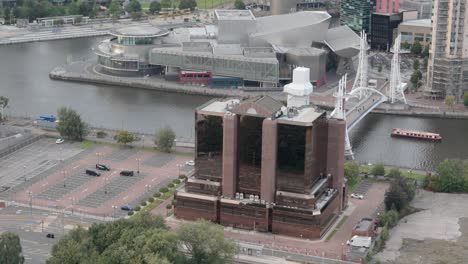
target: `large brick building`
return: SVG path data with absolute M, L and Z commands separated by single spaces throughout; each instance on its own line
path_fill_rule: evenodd
M 199 107 L 196 111 L 195 118 L 196 141 L 195 174 L 187 180 L 185 189 L 176 193 L 175 215 L 179 218 L 191 220 L 202 218 L 227 226 L 307 238 L 320 238 L 347 203 L 343 178 L 345 120 L 327 119 L 325 112 L 318 112 L 308 101 L 312 88 L 309 81 L 308 69 L 301 68 L 294 71 L 294 82 L 284 88 L 288 95 L 288 106 L 267 96 L 260 96 L 242 101 L 235 99 L 215 99 Z

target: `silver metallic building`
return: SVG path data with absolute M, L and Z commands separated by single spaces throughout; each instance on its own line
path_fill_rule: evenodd
M 279 82 L 291 80 L 292 70 L 298 66 L 310 68 L 310 76 L 312 81 L 324 80 L 328 62 L 332 60 L 337 63 L 338 73 L 342 73 L 352 71 L 351 58 L 359 53 L 359 37 L 346 26 L 342 26 L 329 29 L 331 16 L 327 13 L 320 11 L 309 11 L 257 18 L 248 10 L 215 10 L 215 24 L 194 28 L 179 28 L 167 34 L 157 36 L 148 57 L 148 64 L 154 66 L 165 66 L 165 73 L 176 73 L 182 71 L 198 71 L 209 72 L 214 76 L 220 76 L 240 78 L 244 80 L 257 82 L 262 86 L 276 86 Z

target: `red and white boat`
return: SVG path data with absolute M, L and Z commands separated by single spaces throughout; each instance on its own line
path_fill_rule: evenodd
M 441 138 L 440 134 L 427 132 L 416 131 L 412 130 L 408 130 L 397 128 L 393 128 L 391 134 L 391 136 L 405 137 L 412 138 L 422 139 L 427 140 L 438 141 L 442 140 L 442 136 Z

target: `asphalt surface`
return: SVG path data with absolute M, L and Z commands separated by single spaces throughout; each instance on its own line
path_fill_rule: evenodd
M 67 214 L 64 215 L 60 212 L 52 212 L 17 206 L 11 206 L 0 210 L 0 233 L 9 231 L 18 234 L 20 238 L 23 251 L 23 255 L 27 264 L 43 264 L 49 258 L 52 247 L 62 236 L 66 232 L 79 225 L 87 227 L 93 223 L 98 221 L 94 219 L 89 219 Z M 49 233 L 53 233 L 56 238 L 50 239 L 45 236 Z

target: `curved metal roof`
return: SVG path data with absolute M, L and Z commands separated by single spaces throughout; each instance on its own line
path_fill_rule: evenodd
M 129 26 L 131 27 L 126 27 L 114 29 L 109 32 L 110 34 L 115 36 L 134 37 L 158 37 L 165 36 L 169 34 L 169 31 L 165 29 L 161 29 L 156 27 L 150 26 Z

